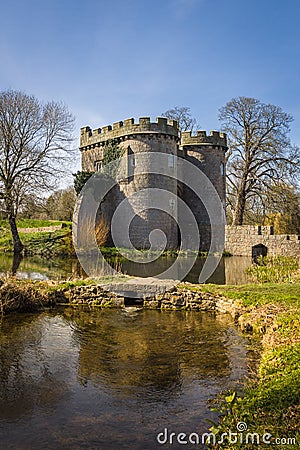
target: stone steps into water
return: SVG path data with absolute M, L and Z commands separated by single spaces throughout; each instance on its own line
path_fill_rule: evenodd
M 149 297 L 153 297 L 159 294 L 162 294 L 166 292 L 171 292 L 179 282 L 178 280 L 161 280 L 157 278 L 151 277 L 134 277 L 136 278 L 131 278 L 127 281 L 104 284 L 99 285 L 105 290 L 116 294 L 124 297 L 144 299 Z

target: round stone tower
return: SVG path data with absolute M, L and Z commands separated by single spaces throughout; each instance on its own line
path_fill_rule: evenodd
M 216 190 L 225 209 L 226 194 L 225 165 L 225 153 L 227 149 L 227 145 L 226 134 L 215 131 L 211 131 L 208 136 L 205 131 L 197 131 L 196 135 L 192 136 L 190 131 L 186 132 L 182 132 L 181 137 L 180 149 L 183 157 L 201 170 L 208 178 Z M 200 199 L 185 185 L 182 194 L 183 199 L 190 207 L 198 223 L 201 240 L 200 247 L 200 251 L 208 251 L 210 244 L 210 221 L 206 210 Z M 209 192 L 203 192 L 203 195 L 209 196 Z M 184 178 L 189 178 L 183 174 Z
M 180 137 L 177 122 L 158 117 L 154 123 L 150 122 L 150 117 L 142 117 L 137 124 L 133 118 L 114 123 L 113 126 L 106 126 L 101 129 L 92 130 L 88 127 L 81 128 L 80 149 L 82 153 L 82 170 L 92 172 L 101 171 L 104 147 L 111 140 L 119 145 L 123 150 L 123 156 L 127 156 L 126 167 L 122 166 L 122 175 L 117 185 L 109 196 L 106 205 L 106 215 L 111 220 L 118 205 L 125 201 L 124 220 L 123 227 L 129 226 L 130 241 L 136 249 L 150 248 L 151 244 L 149 238 L 152 231 L 159 230 L 164 233 L 166 240 L 166 248 L 178 248 L 178 234 L 176 220 L 176 208 L 174 204 L 174 196 L 177 196 L 176 159 Z M 164 160 L 166 176 L 153 173 L 153 162 L 149 156 L 154 152 L 168 155 Z M 165 192 L 163 208 L 154 208 L 154 198 L 159 189 Z M 125 222 L 131 216 L 130 224 Z M 155 195 L 153 189 L 157 190 Z

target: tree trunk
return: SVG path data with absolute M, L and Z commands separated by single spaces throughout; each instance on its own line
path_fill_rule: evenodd
M 243 224 L 244 206 L 246 205 L 242 205 L 242 203 L 241 202 L 237 202 L 236 207 L 234 214 L 233 225 L 241 225 Z
M 19 236 L 19 235 L 16 224 L 16 220 L 14 216 L 10 215 L 9 217 L 9 221 L 12 237 L 13 241 L 14 253 L 17 254 L 21 253 L 24 247 Z
M 238 193 L 235 208 L 233 221 L 233 225 L 242 225 L 243 223 L 243 219 L 245 208 L 246 200 L 246 196 L 244 187 L 244 183 L 240 189 Z
M 21 253 L 24 247 L 22 243 L 17 229 L 16 220 L 16 214 L 13 200 L 12 199 L 12 187 L 10 184 L 5 187 L 4 198 L 5 207 L 6 213 L 9 221 L 13 242 L 14 254 L 18 254 Z
M 20 265 L 22 258 L 23 257 L 21 253 L 14 253 L 13 261 L 12 266 L 12 275 L 16 275 L 18 269 Z

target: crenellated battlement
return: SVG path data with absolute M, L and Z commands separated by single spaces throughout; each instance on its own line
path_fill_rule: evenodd
M 217 146 L 227 147 L 227 139 L 226 134 L 221 132 L 215 131 L 211 131 L 209 135 L 207 135 L 205 130 L 198 130 L 196 135 L 192 135 L 190 131 L 186 131 L 181 133 L 181 146 L 190 145 L 201 145 L 205 144 Z
M 113 125 L 109 125 L 92 130 L 89 126 L 81 128 L 80 147 L 82 149 L 88 146 L 98 144 L 103 144 L 109 140 L 121 138 L 129 135 L 146 133 L 159 134 L 165 134 L 173 136 L 179 139 L 179 130 L 177 121 L 161 117 L 157 117 L 155 122 L 151 122 L 149 117 L 140 117 L 138 123 L 135 123 L 134 118 L 130 118 L 123 121 L 113 123 Z

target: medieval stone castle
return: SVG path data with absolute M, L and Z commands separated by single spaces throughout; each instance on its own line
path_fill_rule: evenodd
M 199 227 L 201 245 L 199 250 L 208 250 L 210 242 L 210 228 L 208 216 L 202 203 L 196 195 L 186 186 L 176 182 L 173 178 L 158 176 L 147 173 L 147 159 L 142 160 L 146 174 L 142 175 L 135 175 L 137 157 L 142 153 L 158 152 L 168 155 L 166 160 L 167 172 L 171 177 L 176 173 L 178 157 L 183 158 L 198 167 L 209 179 L 215 188 L 223 204 L 225 205 L 225 153 L 227 149 L 226 134 L 212 130 L 208 136 L 205 131 L 197 131 L 196 135 L 191 135 L 191 132 L 180 132 L 176 121 L 158 117 L 154 123 L 150 121 L 150 117 L 141 117 L 136 124 L 133 118 L 94 130 L 89 127 L 81 128 L 80 149 L 82 153 L 82 170 L 92 172 L 100 171 L 102 167 L 103 155 L 103 149 L 108 142 L 117 143 L 130 158 L 126 182 L 120 182 L 118 187 L 108 199 L 104 208 L 106 217 L 111 218 L 116 205 L 136 192 L 153 187 L 169 191 L 187 203 L 192 211 Z M 136 248 L 149 248 L 149 234 L 151 230 L 158 229 L 162 230 L 167 238 L 166 248 L 178 248 L 180 238 L 176 222 L 168 212 L 166 206 L 165 211 L 152 208 L 145 209 L 148 203 L 146 197 L 144 211 L 139 204 L 139 211 L 132 221 L 131 226 L 131 240 Z M 131 206 L 135 209 L 137 200 L 132 199 Z
M 133 194 L 154 187 L 170 192 L 187 204 L 192 211 L 198 225 L 200 240 L 199 250 L 206 251 L 210 248 L 211 231 L 210 223 L 206 209 L 197 195 L 183 183 L 176 182 L 176 161 L 183 159 L 190 162 L 204 173 L 215 188 L 225 209 L 225 153 L 227 149 L 226 134 L 215 131 L 211 131 L 208 135 L 205 131 L 197 131 L 196 135 L 192 135 L 190 131 L 180 132 L 177 122 L 159 116 L 153 124 L 148 117 L 141 117 L 137 124 L 132 118 L 93 130 L 89 127 L 81 128 L 80 147 L 82 155 L 82 170 L 88 172 L 99 172 L 102 168 L 104 149 L 108 142 L 117 143 L 127 157 L 129 162 L 125 171 L 127 176 L 111 192 L 102 206 L 102 212 L 109 223 L 118 205 L 126 198 L 131 198 L 128 209 L 132 208 L 132 220 L 130 226 L 130 238 L 134 247 L 139 249 L 150 248 L 149 237 L 152 230 L 158 229 L 164 232 L 167 239 L 166 248 L 178 248 L 181 240 L 180 233 L 174 215 L 168 213 L 168 207 L 172 208 L 171 203 L 161 210 L 149 207 L 149 197 L 135 198 Z M 300 256 L 300 236 L 273 235 L 272 227 L 264 227 L 252 226 L 227 226 L 225 249 L 231 253 L 237 255 L 252 256 L 257 254 L 272 255 L 284 254 L 288 256 Z M 166 155 L 167 176 L 156 176 L 152 174 L 146 158 L 138 159 L 141 155 L 146 156 L 152 152 L 157 152 Z M 138 161 L 142 161 L 144 174 L 139 174 Z M 176 215 L 180 222 L 185 220 L 184 214 L 180 216 L 179 208 Z M 119 224 L 122 233 L 123 224 Z

